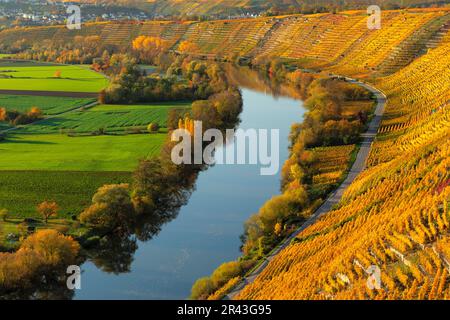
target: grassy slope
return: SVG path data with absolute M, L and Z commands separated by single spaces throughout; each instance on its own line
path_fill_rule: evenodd
M 98 92 L 107 85 L 107 79 L 99 74 L 84 68 L 78 66 L 58 65 L 36 66 L 25 66 L 12 63 L 14 64 L 8 65 L 2 64 L 0 67 L 0 89 L 5 90 L 61 91 L 78 92 Z M 61 78 L 56 78 L 54 73 L 61 70 Z M 1 78 L 6 76 L 11 78 Z

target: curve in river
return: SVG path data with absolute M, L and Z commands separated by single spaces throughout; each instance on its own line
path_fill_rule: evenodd
M 163 226 L 161 232 L 150 241 L 138 243 L 139 248 L 135 253 L 130 272 L 119 274 L 106 273 L 100 270 L 90 261 L 82 265 L 82 289 L 76 292 L 75 299 L 184 299 L 189 296 L 191 287 L 196 279 L 208 275 L 223 262 L 234 260 L 240 255 L 239 248 L 241 243 L 239 237 L 243 231 L 243 224 L 251 214 L 255 213 L 271 196 L 279 194 L 280 174 L 272 176 L 263 176 L 259 175 L 260 167 L 256 165 L 216 165 L 201 173 L 196 183 L 196 188 L 186 206 L 182 207 L 176 219 Z M 241 85 L 244 105 L 239 127 L 245 129 L 251 128 L 260 129 L 280 129 L 280 170 L 288 155 L 288 138 L 291 123 L 300 122 L 305 111 L 300 100 L 291 98 L 274 96 L 269 88 L 258 83 L 258 89 L 250 89 L 242 80 Z M 239 72 L 232 76 L 239 82 Z M 226 148 L 234 147 L 230 144 Z
M 294 232 L 276 248 L 271 253 L 253 272 L 245 277 L 225 298 L 228 300 L 235 298 L 246 286 L 254 282 L 257 278 L 274 258 L 277 255 L 290 244 L 292 240 L 298 236 L 301 232 L 314 223 L 323 215 L 330 211 L 334 205 L 339 203 L 345 191 L 357 177 L 366 167 L 366 161 L 369 155 L 371 147 L 379 128 L 382 118 L 387 99 L 385 94 L 371 85 L 363 83 L 351 78 L 345 78 L 350 82 L 358 85 L 370 91 L 375 95 L 377 102 L 373 117 L 366 132 L 362 134 L 362 142 L 355 161 L 352 166 L 346 178 L 342 183 L 327 199 L 305 223 Z

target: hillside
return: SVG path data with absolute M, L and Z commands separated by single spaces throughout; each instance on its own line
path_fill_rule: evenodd
M 92 3 L 102 3 L 138 7 L 147 11 L 155 16 L 188 16 L 223 17 L 253 14 L 275 14 L 298 13 L 329 12 L 333 10 L 358 9 L 364 9 L 371 5 L 378 5 L 385 9 L 390 9 L 414 7 L 421 7 L 433 5 L 442 5 L 443 1 L 431 0 L 354 0 L 340 1 L 318 0 L 305 0 L 301 1 L 295 0 L 121 0 L 117 1 L 105 0 L 102 1 L 92 0 L 69 1 L 71 2 Z
M 379 87 L 383 88 L 390 98 L 385 122 L 392 121 L 399 124 L 385 127 L 375 143 L 368 163 L 369 167 L 348 189 L 338 209 L 329 213 L 299 235 L 296 242 L 281 253 L 274 260 L 255 282 L 244 290 L 240 297 L 244 299 L 383 299 L 450 298 L 448 282 L 450 253 L 449 246 L 450 236 L 448 232 L 450 217 L 450 111 L 448 107 L 450 95 L 450 74 L 449 43 L 422 57 L 406 68 L 391 76 L 377 81 Z M 380 266 L 381 272 L 382 290 L 369 290 L 366 285 L 370 265 Z M 404 118 L 415 119 L 405 125 Z M 421 84 L 419 89 L 414 83 Z
M 348 189 L 339 205 L 299 235 L 295 242 L 274 259 L 254 283 L 246 287 L 239 297 L 243 299 L 377 299 L 450 298 L 449 274 L 450 270 L 450 137 L 450 11 L 442 9 L 383 11 L 381 30 L 367 30 L 365 12 L 354 11 L 337 14 L 299 15 L 266 18 L 184 23 L 166 22 L 151 22 L 143 24 L 116 24 L 108 23 L 87 25 L 79 32 L 71 32 L 62 27 L 11 30 L 0 32 L 0 42 L 4 49 L 12 48 L 20 41 L 30 47 L 46 39 L 71 41 L 77 35 L 99 35 L 101 41 L 124 49 L 138 34 L 159 35 L 171 42 L 171 50 L 178 51 L 181 41 L 187 41 L 193 44 L 189 53 L 204 57 L 230 59 L 243 56 L 253 59 L 280 57 L 308 68 L 359 78 L 371 83 L 386 93 L 388 100 L 383 121 L 368 161 L 367 168 Z M 382 289 L 370 291 L 366 285 L 369 269 L 373 264 L 381 269 Z

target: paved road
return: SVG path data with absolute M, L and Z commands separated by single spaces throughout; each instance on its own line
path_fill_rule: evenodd
M 330 211 L 333 206 L 339 203 L 346 189 L 365 168 L 367 159 L 373 142 L 378 130 L 383 115 L 386 102 L 386 96 L 379 90 L 369 85 L 350 78 L 345 78 L 349 82 L 357 84 L 371 91 L 377 97 L 377 104 L 373 118 L 370 123 L 368 129 L 362 136 L 363 140 L 355 161 L 351 168 L 349 173 L 344 181 L 328 198 L 304 224 L 300 227 L 288 238 L 284 241 L 268 256 L 265 259 L 252 273 L 243 279 L 224 299 L 228 300 L 232 299 L 240 293 L 246 285 L 251 284 L 261 273 L 267 266 L 272 259 L 290 244 L 292 240 L 300 234 L 306 228 L 316 222 L 318 218 Z

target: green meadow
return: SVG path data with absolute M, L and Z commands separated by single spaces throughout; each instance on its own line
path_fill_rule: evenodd
M 63 171 L 0 171 L 0 208 L 6 208 L 11 212 L 14 217 L 39 217 L 36 211 L 36 206 L 44 200 L 56 201 L 60 207 L 59 218 L 70 218 L 73 214 L 77 215 L 91 203 L 92 196 L 98 188 L 105 184 L 124 183 L 129 183 L 131 180 L 131 173 L 127 172 L 91 172 Z
M 0 145 L 0 171 L 11 170 L 38 171 L 42 170 L 53 171 L 132 171 L 136 168 L 139 159 L 147 158 L 157 155 L 166 138 L 167 133 L 147 134 L 113 135 L 85 136 L 71 137 L 60 134 L 22 134 L 10 133 Z
M 0 107 L 25 112 L 34 107 L 40 107 L 47 119 L 9 131 L 0 143 L 0 209 L 5 208 L 11 213 L 7 223 L 0 226 L 0 237 L 8 232 L 16 232 L 17 224 L 25 217 L 39 218 L 35 207 L 44 200 L 56 201 L 61 209 L 57 218 L 52 220 L 52 224 L 68 225 L 72 215 L 77 215 L 90 204 L 92 197 L 98 188 L 106 184 L 129 183 L 140 159 L 147 159 L 158 155 L 167 137 L 167 120 L 170 109 L 190 109 L 190 102 L 179 102 L 125 105 L 99 105 L 88 108 L 80 108 L 95 101 L 95 99 L 46 96 L 0 94 Z M 58 65 L 28 61 L 16 61 L 0 60 L 0 90 L 28 90 L 84 92 L 98 92 L 107 85 L 108 80 L 101 75 L 90 70 L 85 66 Z M 158 123 L 161 128 L 158 133 L 148 133 L 146 129 L 149 123 Z M 0 122 L 0 131 L 12 127 L 5 122 Z M 56 77 L 56 71 L 60 71 L 60 77 Z
M 15 110 L 21 112 L 27 112 L 33 107 L 38 107 L 46 115 L 53 115 L 58 114 L 86 105 L 95 101 L 95 99 L 87 98 L 54 97 L 50 96 L 41 96 L 19 95 L 6 95 L 0 94 L 0 107 L 6 108 L 8 110 Z
M 0 53 L 0 59 L 4 59 L 11 58 L 15 55 L 13 54 L 8 54 Z
M 104 76 L 86 68 L 81 66 L 69 65 L 54 65 L 26 63 L 24 62 L 21 63 L 7 62 L 0 65 L 0 90 L 21 90 L 44 91 L 57 91 L 80 92 L 98 92 L 108 85 L 108 81 Z M 56 72 L 60 72 L 60 77 L 57 76 Z
M 86 109 L 72 112 L 40 122 L 34 125 L 28 126 L 20 130 L 20 132 L 37 134 L 46 133 L 57 133 L 61 131 L 75 133 L 83 133 L 96 131 L 101 128 L 109 132 L 116 132 L 131 128 L 138 128 L 145 131 L 148 123 L 158 123 L 160 127 L 167 127 L 167 120 L 170 109 L 188 109 L 191 103 L 175 102 L 170 103 L 162 103 L 131 105 L 101 105 Z

